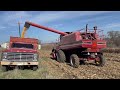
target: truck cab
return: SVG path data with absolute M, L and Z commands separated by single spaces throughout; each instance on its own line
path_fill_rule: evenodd
M 26 67 L 30 67 L 33 70 L 37 70 L 38 68 L 38 66 L 39 62 L 38 64 L 39 55 L 37 51 L 39 50 L 37 49 L 40 49 L 39 41 L 38 39 L 30 38 L 26 38 L 14 37 L 10 37 L 10 40 L 9 45 L 6 49 L 2 51 L 1 62 L 2 69 L 5 71 L 9 70 L 11 68 L 17 68 L 15 67 L 23 69 Z

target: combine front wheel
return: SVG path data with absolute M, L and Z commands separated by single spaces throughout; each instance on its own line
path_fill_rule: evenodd
M 77 55 L 76 54 L 72 54 L 70 57 L 70 63 L 72 67 L 77 68 L 78 68 L 80 61 L 79 63 L 79 59 Z
M 105 59 L 104 59 L 102 54 L 99 54 L 97 58 L 97 60 L 95 60 L 95 62 L 97 66 L 104 66 L 105 64 Z
M 57 57 L 57 61 L 63 63 L 66 61 L 66 57 L 63 51 L 62 50 L 58 50 L 60 51 L 57 51 L 56 55 Z

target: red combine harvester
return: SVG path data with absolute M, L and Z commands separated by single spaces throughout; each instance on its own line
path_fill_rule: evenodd
M 103 57 L 103 53 L 101 51 L 102 48 L 106 48 L 106 41 L 104 40 L 104 36 L 102 32 L 103 30 L 96 29 L 98 28 L 95 25 L 94 29 L 88 29 L 86 24 L 86 28 L 84 29 L 73 32 L 61 32 L 57 30 L 46 27 L 30 22 L 25 22 L 24 28 L 22 34 L 22 38 L 24 38 L 25 31 L 31 26 L 29 25 L 39 28 L 52 32 L 59 34 L 60 34 L 60 42 L 58 42 L 56 46 L 53 49 L 51 55 L 53 56 L 51 57 L 55 59 L 59 62 L 63 62 L 61 63 L 68 61 L 70 62 L 71 66 L 75 67 L 76 68 L 78 67 L 81 62 L 81 64 L 83 63 L 84 65 L 85 61 L 93 60 L 97 66 L 104 66 L 105 62 L 104 58 Z M 102 33 L 102 35 L 99 34 Z

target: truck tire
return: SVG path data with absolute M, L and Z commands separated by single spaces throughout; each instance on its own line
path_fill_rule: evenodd
M 38 66 L 33 66 L 32 69 L 34 71 L 36 71 L 38 68 Z
M 26 66 L 20 66 L 20 69 L 23 70 L 24 70 L 24 67 Z
M 76 54 L 72 54 L 70 57 L 70 65 L 75 68 L 78 68 L 80 63 L 79 58 Z
M 1 68 L 3 72 L 8 71 L 8 67 L 6 66 L 2 66 Z
M 56 52 L 57 60 L 59 62 L 64 63 L 66 61 L 66 57 L 64 52 L 61 50 L 60 50 Z
M 102 54 L 99 54 L 97 59 L 99 60 L 95 60 L 96 67 L 97 66 L 104 66 L 105 64 L 105 59 L 104 59 Z

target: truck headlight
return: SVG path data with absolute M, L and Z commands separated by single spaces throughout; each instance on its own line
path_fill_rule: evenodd
M 7 59 L 7 53 L 2 53 L 2 59 Z
M 38 55 L 36 54 L 34 54 L 34 61 L 37 61 L 38 57 Z

